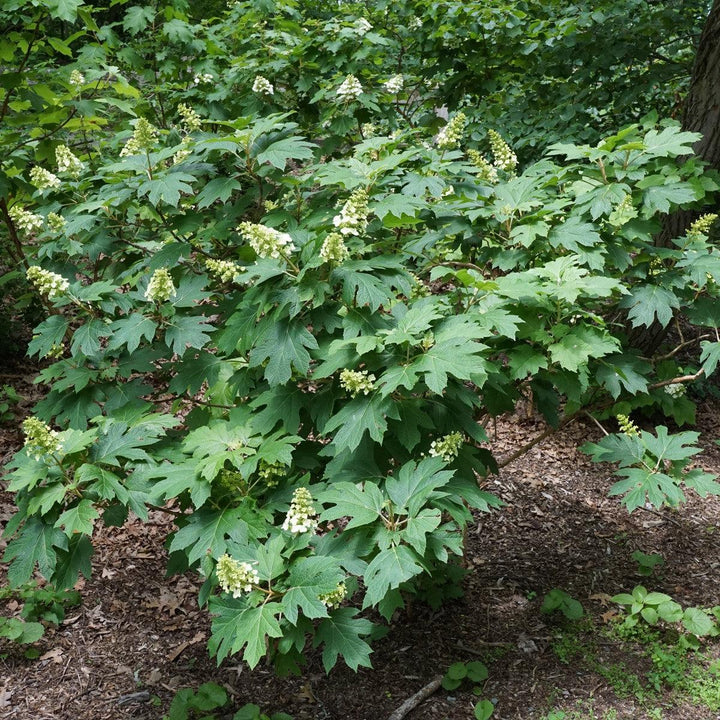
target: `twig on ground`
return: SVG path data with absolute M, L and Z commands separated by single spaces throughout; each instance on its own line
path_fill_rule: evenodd
M 120 696 L 118 698 L 108 701 L 110 702 L 114 701 L 117 705 L 129 704 L 135 702 L 146 702 L 150 700 L 150 692 L 145 690 Z
M 425 700 L 438 690 L 442 682 L 442 675 L 438 675 L 416 693 L 409 698 L 388 717 L 388 720 L 401 720 Z

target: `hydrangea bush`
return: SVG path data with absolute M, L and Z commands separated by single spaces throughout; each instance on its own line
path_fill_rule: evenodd
M 388 620 L 414 595 L 436 604 L 455 592 L 467 526 L 478 512 L 502 511 L 485 483 L 498 462 L 486 447 L 485 423 L 526 399 L 556 428 L 585 413 L 606 417 L 650 408 L 690 424 L 695 407 L 687 394 L 667 391 L 714 374 L 720 357 L 720 256 L 708 236 L 715 219 L 708 214 L 665 247 L 654 244 L 665 212 L 703 207 L 720 186 L 691 154 L 697 136 L 651 117 L 591 145 L 558 144 L 539 162 L 522 167 L 501 133 L 460 110 L 445 123 L 436 113 L 436 89 L 425 90 L 411 61 L 399 82 L 391 37 L 374 18 L 310 19 L 341 60 L 312 84 L 298 69 L 294 45 L 262 66 L 240 50 L 248 40 L 247 3 L 235 3 L 219 21 L 193 25 L 178 5 L 164 15 L 165 50 L 150 94 L 136 56 L 108 45 L 76 55 L 83 83 L 70 73 L 56 102 L 66 110 L 53 133 L 15 153 L 5 221 L 12 253 L 22 252 L 29 279 L 48 307 L 28 350 L 42 361 L 38 380 L 50 388 L 24 426 L 27 444 L 12 460 L 8 487 L 16 494 L 17 512 L 5 529 L 10 583 L 23 584 L 36 570 L 62 588 L 91 573 L 92 535 L 97 524 L 122 525 L 132 513 L 143 521 L 151 509 L 173 513 L 175 526 L 167 540 L 170 572 L 195 571 L 205 579 L 198 600 L 213 615 L 210 650 L 219 660 L 238 652 L 251 667 L 265 657 L 281 672 L 298 671 L 309 647 L 319 647 L 328 671 L 340 657 L 351 667 L 370 666 L 371 640 L 380 633 L 362 610 Z M 616 489 L 628 506 L 682 502 L 681 486 L 706 494 L 720 491 L 712 477 L 687 470 L 696 435 L 629 434 L 629 418 L 612 438 L 588 450 L 596 459 L 620 462 L 626 480 Z M 152 10 L 136 7 L 104 32 L 134 36 L 137 57 L 149 50 Z M 632 342 L 632 330 L 675 325 L 683 335 L 648 356 Z M 313 57 L 297 11 L 288 3 L 273 20 L 295 34 L 306 59 Z M 93 16 L 64 6 L 51 17 L 92 26 Z M 204 38 L 214 52 L 188 67 L 188 49 Z M 422 32 L 397 11 L 399 37 Z M 55 157 L 58 183 L 34 169 Z M 92 85 L 91 107 L 76 100 Z M 695 359 L 680 364 L 679 346 Z

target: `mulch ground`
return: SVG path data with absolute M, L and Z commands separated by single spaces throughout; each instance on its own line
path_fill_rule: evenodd
M 137 718 L 160 720 L 177 690 L 210 681 L 221 683 L 232 697 L 233 710 L 251 701 L 269 712 L 285 711 L 298 719 L 377 720 L 388 717 L 400 704 L 456 661 L 484 660 L 490 672 L 481 694 L 497 704 L 493 720 L 530 720 L 543 717 L 553 708 L 593 707 L 583 718 L 601 717 L 613 710 L 617 719 L 649 718 L 634 696 L 619 697 L 609 684 L 579 659 L 562 664 L 550 646 L 568 625 L 560 618 L 540 614 L 544 593 L 560 587 L 581 602 L 598 627 L 611 620 L 613 609 L 608 597 L 641 584 L 669 594 L 683 605 L 720 605 L 720 500 L 692 498 L 681 510 L 639 511 L 630 516 L 607 492 L 613 481 L 608 467 L 593 465 L 577 447 L 602 435 L 597 425 L 574 423 L 488 479 L 488 487 L 506 502 L 504 509 L 478 517 L 468 536 L 465 595 L 435 611 L 416 604 L 395 620 L 386 638 L 376 642 L 372 668 L 355 673 L 340 665 L 326 677 L 318 656 L 311 655 L 303 677 L 278 679 L 269 668 L 248 669 L 232 658 L 218 668 L 207 656 L 208 618 L 197 606 L 198 579 L 191 575 L 166 578 L 164 540 L 173 527 L 171 517 L 153 512 L 150 523 L 130 522 L 123 528 L 97 528 L 92 579 L 79 585 L 84 602 L 38 642 L 39 658 L 28 661 L 22 650 L 0 639 L 0 718 L 43 720 L 115 720 Z M 413 720 L 473 718 L 474 695 L 466 688 L 449 693 L 440 689 L 407 716 Z M 540 420 L 514 416 L 499 423 L 491 447 L 500 459 L 543 430 Z M 710 400 L 699 408 L 698 425 L 703 432 L 705 452 L 697 458 L 698 464 L 720 475 L 720 412 Z M 656 700 L 665 720 L 709 720 L 720 716 L 667 695 Z M 632 551 L 662 554 L 665 562 L 661 575 L 641 579 Z M 16 423 L 0 428 L 0 463 L 6 462 L 21 442 Z M 11 380 L 30 406 L 38 392 L 21 368 Z M 0 486 L 0 527 L 12 515 L 12 499 Z M 612 658 L 632 669 L 632 657 Z M 6 568 L 0 563 L 0 585 Z

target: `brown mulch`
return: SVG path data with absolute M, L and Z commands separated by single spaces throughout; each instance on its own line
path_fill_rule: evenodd
M 572 710 L 578 702 L 591 702 L 597 719 L 612 709 L 617 719 L 650 718 L 634 696 L 620 697 L 606 681 L 579 659 L 563 665 L 551 647 L 568 624 L 539 612 L 545 592 L 560 587 L 579 600 L 599 628 L 614 612 L 608 597 L 641 583 L 669 594 L 683 605 L 711 606 L 720 603 L 719 500 L 692 498 L 681 510 L 639 511 L 630 516 L 607 491 L 613 481 L 608 467 L 594 465 L 577 449 L 583 442 L 601 437 L 597 425 L 578 422 L 564 429 L 489 479 L 489 488 L 508 504 L 501 510 L 478 517 L 468 536 L 466 594 L 435 611 L 416 604 L 395 620 L 386 639 L 375 641 L 372 668 L 354 673 L 341 664 L 326 677 L 317 654 L 312 654 L 303 676 L 279 679 L 263 665 L 251 672 L 236 658 L 216 667 L 205 649 L 210 627 L 206 613 L 197 608 L 198 579 L 191 575 L 166 578 L 164 540 L 172 528 L 172 518 L 155 512 L 147 525 L 134 520 L 122 528 L 97 528 L 92 579 L 80 584 L 84 604 L 71 609 L 60 627 L 49 630 L 37 644 L 39 659 L 27 660 L 22 650 L 0 639 L 0 717 L 33 720 L 107 720 L 163 717 L 176 690 L 211 681 L 224 685 L 232 699 L 232 711 L 250 701 L 270 712 L 285 711 L 298 719 L 381 720 L 455 661 L 484 660 L 491 671 L 481 695 L 497 703 L 493 720 L 528 720 L 544 717 L 554 706 Z M 472 719 L 475 698 L 466 688 L 449 693 L 440 689 L 407 716 L 412 720 Z M 500 459 L 544 429 L 539 420 L 513 417 L 500 423 L 490 446 Z M 701 405 L 697 421 L 706 445 L 697 463 L 720 475 L 720 417 L 713 401 Z M 709 720 L 719 715 L 665 695 L 654 703 L 663 708 L 663 720 Z M 640 578 L 631 552 L 661 553 L 666 564 L 653 578 Z M 16 426 L 0 428 L 0 463 L 6 462 L 20 442 Z M 30 406 L 37 391 L 20 370 L 13 382 Z M 0 492 L 0 526 L 12 515 L 11 495 Z M 613 661 L 638 664 L 639 660 L 618 655 Z M 0 585 L 6 568 L 0 563 Z

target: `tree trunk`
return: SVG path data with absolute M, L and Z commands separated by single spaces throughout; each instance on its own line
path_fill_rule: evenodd
M 684 104 L 683 129 L 700 133 L 704 136 L 694 146 L 695 153 L 701 157 L 715 169 L 720 170 L 720 0 L 715 0 L 701 35 L 693 68 L 690 88 Z M 697 217 L 697 213 L 692 211 L 679 211 L 669 216 L 663 229 L 659 244 L 666 245 L 671 238 L 683 235 L 693 220 Z
M 714 0 L 699 41 L 689 91 L 685 101 L 682 126 L 685 130 L 700 133 L 704 136 L 694 145 L 695 153 L 716 169 L 720 171 L 720 0 Z M 658 348 L 666 337 L 669 327 L 663 328 L 656 321 L 648 328 L 628 328 L 629 344 L 639 349 L 647 356 L 651 356 Z M 670 246 L 672 239 L 683 235 L 699 214 L 696 210 L 678 210 L 665 218 L 662 231 L 656 239 L 657 246 Z

